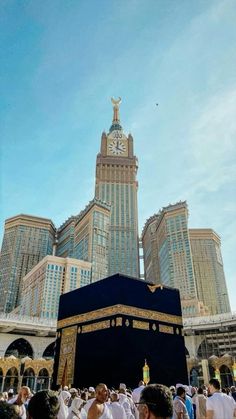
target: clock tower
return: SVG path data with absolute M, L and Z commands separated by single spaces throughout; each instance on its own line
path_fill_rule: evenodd
M 112 124 L 108 133 L 103 132 L 101 139 L 101 147 L 100 152 L 97 156 L 96 167 L 96 177 L 95 196 L 103 201 L 111 204 L 111 216 L 109 246 L 108 274 L 120 273 L 136 277 L 139 277 L 139 252 L 138 229 L 137 195 L 138 183 L 136 179 L 138 165 L 137 157 L 133 155 L 133 139 L 131 135 L 126 136 L 120 123 L 119 110 L 121 99 L 116 100 L 112 98 L 113 112 L 113 119 Z

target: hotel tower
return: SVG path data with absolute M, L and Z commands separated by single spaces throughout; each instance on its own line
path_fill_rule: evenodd
M 25 275 L 46 256 L 53 253 L 53 246 L 55 239 L 55 227 L 53 223 L 50 219 L 28 215 L 21 214 L 10 218 L 5 221 L 5 227 L 3 241 L 0 256 L 0 311 L 9 312 L 19 305 L 21 301 L 22 281 Z
M 113 119 L 112 124 L 108 133 L 103 132 L 101 139 L 101 147 L 100 152 L 97 156 L 96 167 L 96 175 L 95 196 L 103 201 L 111 204 L 111 218 L 109 231 L 110 235 L 109 242 L 108 274 L 111 275 L 117 272 L 136 277 L 139 277 L 139 258 L 138 235 L 138 223 L 137 194 L 138 184 L 136 178 L 138 166 L 137 159 L 133 152 L 133 138 L 130 134 L 126 136 L 123 131 L 120 121 L 119 110 L 121 99 L 116 100 L 112 99 L 113 109 Z

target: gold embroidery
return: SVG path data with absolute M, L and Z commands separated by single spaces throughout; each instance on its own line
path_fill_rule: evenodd
M 148 322 L 144 322 L 135 320 L 133 320 L 133 328 L 141 329 L 145 330 L 149 330 L 149 324 Z
M 99 330 L 106 329 L 110 327 L 110 320 L 105 320 L 107 321 L 103 321 L 82 326 L 82 333 L 87 333 Z
M 182 326 L 182 320 L 181 316 L 172 315 L 156 311 L 118 304 L 117 305 L 111 306 L 70 317 L 62 320 L 58 321 L 57 328 L 59 329 L 76 324 L 100 319 L 105 317 L 117 315 L 126 315 L 134 317 L 138 317 L 142 319 L 152 320 L 174 324 Z
M 59 364 L 58 369 L 57 384 L 61 384 L 63 374 L 65 365 L 67 359 L 67 385 L 71 385 L 73 383 L 74 373 L 75 352 L 76 348 L 76 347 L 77 326 L 73 326 L 62 330 L 62 335 L 61 340 L 60 351 Z
M 150 291 L 153 293 L 157 290 L 155 289 L 161 288 L 159 289 L 163 290 L 163 285 L 159 284 L 157 285 L 147 285 Z
M 165 325 L 159 325 L 159 331 L 163 333 L 175 334 L 174 333 L 173 327 Z
M 116 326 L 122 326 L 122 317 L 117 317 L 116 320 Z

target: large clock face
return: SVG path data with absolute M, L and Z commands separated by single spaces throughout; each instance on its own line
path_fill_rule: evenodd
M 118 156 L 126 153 L 126 144 L 121 140 L 115 139 L 111 141 L 108 146 L 108 149 L 111 154 L 116 155 Z
M 127 138 L 125 136 L 121 131 L 115 130 L 109 135 L 108 139 L 107 150 L 108 155 L 121 156 L 127 156 L 128 154 L 127 146 L 128 146 L 127 142 Z

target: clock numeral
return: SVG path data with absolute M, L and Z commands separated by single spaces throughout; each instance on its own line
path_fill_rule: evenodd
M 118 138 L 116 139 L 121 138 L 122 138 L 122 134 L 117 132 L 114 133 L 114 138 Z

